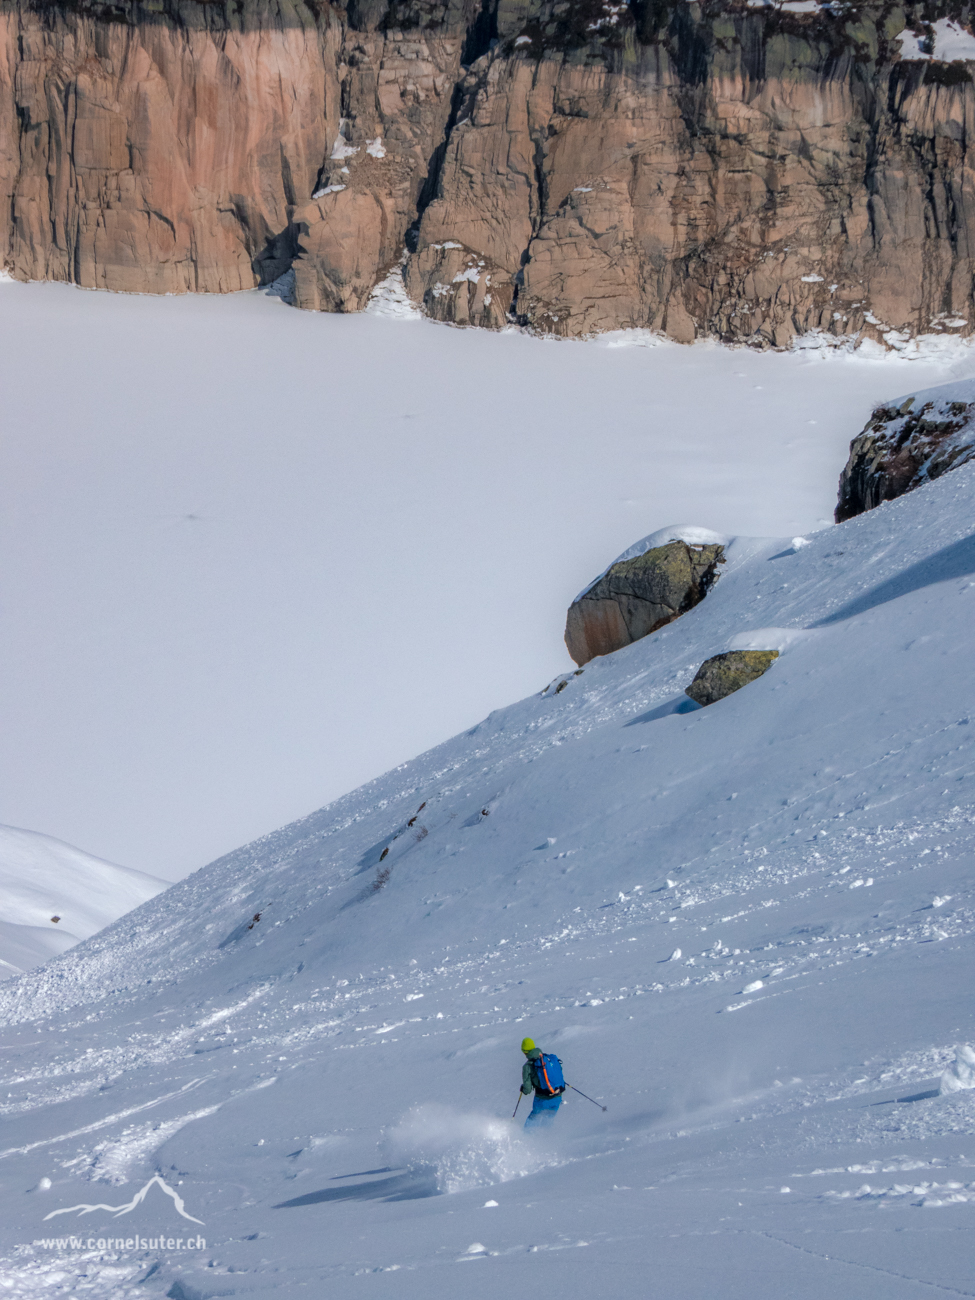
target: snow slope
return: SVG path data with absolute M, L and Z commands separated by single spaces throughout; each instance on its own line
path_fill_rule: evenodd
M 0 825 L 0 979 L 24 972 L 94 934 L 166 888 L 168 883 L 146 874 L 99 859 L 51 837 L 36 832 Z
M 596 1294 L 692 1300 L 897 1300 L 972 1293 L 970 1244 L 975 1201 L 975 1090 L 937 1093 L 957 1046 L 973 1042 L 973 625 L 975 611 L 974 464 L 892 503 L 804 539 L 732 539 L 722 577 L 702 604 L 656 634 L 565 678 L 316 813 L 215 862 L 47 966 L 0 987 L 3 1057 L 0 1195 L 5 1293 L 12 1296 L 436 1298 L 545 1293 L 585 1300 Z M 525 1033 L 562 1056 L 568 1080 L 609 1108 L 605 1113 L 573 1093 L 550 1134 L 528 1140 L 512 1119 Z M 742 644 L 782 650 L 763 678 L 708 709 L 693 709 L 682 692 L 705 656 Z
M 872 408 L 896 392 L 974 373 L 973 351 L 954 342 L 956 365 L 751 352 L 711 346 L 629 346 L 631 335 L 589 343 L 555 342 L 413 321 L 292 311 L 265 294 L 139 297 L 81 291 L 65 285 L 0 283 L 0 382 L 4 395 L 4 435 L 0 443 L 0 659 L 0 822 L 31 826 L 170 880 L 327 801 L 535 689 L 569 661 L 561 637 L 567 606 L 587 576 L 659 522 L 695 518 L 724 533 L 797 533 L 832 518 L 839 469 Z

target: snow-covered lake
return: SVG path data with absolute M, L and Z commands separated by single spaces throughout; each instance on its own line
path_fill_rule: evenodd
M 829 521 L 845 451 L 875 402 L 973 370 L 971 365 L 747 353 L 708 346 L 615 347 L 460 331 L 421 321 L 304 315 L 259 292 L 227 298 L 150 299 L 0 283 L 0 361 L 4 398 L 0 511 L 3 532 L 2 821 L 50 833 L 106 858 L 170 879 L 328 800 L 544 684 L 569 661 L 561 641 L 566 606 L 581 586 L 633 540 L 669 522 L 695 522 L 726 533 L 792 535 Z

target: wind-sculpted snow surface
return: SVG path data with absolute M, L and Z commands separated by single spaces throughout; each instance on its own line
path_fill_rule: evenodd
M 803 539 L 729 539 L 723 575 L 705 601 L 674 623 L 511 707 L 328 807 L 209 866 L 43 968 L 0 986 L 3 1272 L 9 1295 L 180 1296 L 319 1294 L 425 1300 L 458 1293 L 485 1300 L 539 1286 L 577 1300 L 604 1290 L 644 1297 L 651 1271 L 657 1294 L 690 1300 L 719 1291 L 730 1300 L 820 1300 L 825 1293 L 865 1300 L 970 1293 L 970 1217 L 975 1210 L 975 1090 L 941 1095 L 941 1078 L 975 1035 L 971 998 L 975 835 L 971 634 L 975 612 L 974 464 L 870 513 Z M 124 1203 L 157 1172 L 206 1227 L 206 1249 L 157 1245 L 185 1235 L 156 1187 L 130 1215 L 135 1246 L 114 1245 L 119 1229 L 88 1214 L 83 1238 L 45 1238 L 44 1216 L 65 1206 Z M 513 1121 L 526 1033 L 564 1060 L 566 1078 L 608 1111 L 570 1091 L 555 1126 L 538 1142 Z M 702 711 L 682 694 L 703 660 L 732 648 L 780 651 L 766 675 Z

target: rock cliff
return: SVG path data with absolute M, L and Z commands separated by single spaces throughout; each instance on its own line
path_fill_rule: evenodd
M 0 178 L 7 216 L 0 226 L 0 257 L 13 274 L 129 292 L 229 291 L 269 282 L 293 267 L 297 306 L 357 311 L 406 250 L 405 282 L 411 297 L 435 318 L 496 328 L 514 320 L 541 332 L 572 336 L 629 326 L 657 330 L 683 342 L 703 335 L 779 348 L 805 332 L 894 343 L 919 332 L 970 333 L 975 243 L 975 183 L 967 146 L 975 127 L 975 91 L 967 58 L 975 58 L 965 5 L 817 4 L 810 0 L 758 7 L 740 0 L 350 0 L 344 5 L 311 0 L 0 0 Z M 940 32 L 951 28 L 953 42 L 938 60 Z
M 841 474 L 835 520 L 841 522 L 914 489 L 975 458 L 975 382 L 966 380 L 922 391 L 890 405 L 875 409 L 865 429 L 851 444 L 849 459 Z

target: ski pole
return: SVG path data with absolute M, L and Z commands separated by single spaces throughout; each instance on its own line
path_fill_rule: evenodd
M 514 1112 L 512 1118 L 515 1118 L 523 1095 L 519 1089 L 518 1098 Z
M 607 1112 L 607 1107 L 597 1102 L 586 1094 L 572 1085 L 566 1085 L 570 1088 L 594 1104 L 600 1107 L 603 1112 Z

